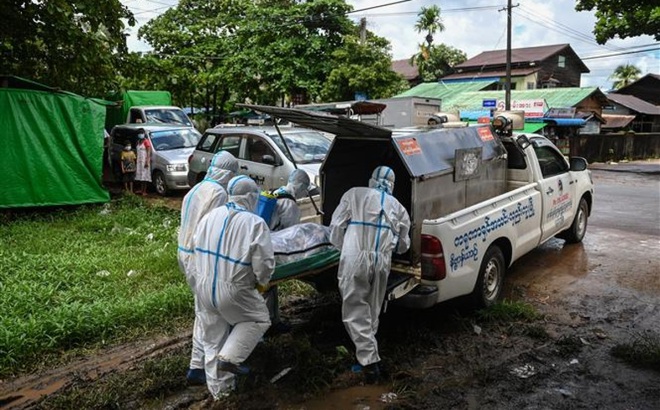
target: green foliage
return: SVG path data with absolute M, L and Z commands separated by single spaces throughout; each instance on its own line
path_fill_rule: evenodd
M 640 78 L 641 70 L 637 67 L 631 64 L 625 64 L 617 67 L 609 79 L 614 80 L 613 87 L 615 89 L 619 89 L 626 86 Z
M 436 81 L 440 78 L 449 74 L 453 73 L 453 67 L 467 60 L 467 55 L 462 51 L 453 47 L 444 44 L 427 46 L 420 44 L 420 52 L 411 57 L 410 62 L 418 67 L 419 74 L 424 82 L 431 82 Z
M 117 57 L 126 51 L 123 18 L 132 26 L 135 22 L 131 12 L 118 0 L 97 1 L 92 0 L 15 1 L 0 1 L 0 14 L 6 22 L 0 32 L 0 72 L 24 77 L 66 90 L 89 96 L 103 96 L 108 88 L 112 88 L 115 83 Z
M 422 7 L 418 15 L 418 19 L 415 24 L 415 28 L 418 33 L 427 32 L 426 40 L 429 46 L 430 46 L 433 40 L 433 35 L 437 32 L 442 32 L 445 28 L 441 18 L 441 10 L 439 6 L 433 5 L 429 7 Z
M 533 308 L 535 307 L 523 302 L 505 300 L 501 302 L 484 309 L 477 311 L 477 317 L 481 320 L 487 322 L 501 322 L 524 321 L 533 321 L 538 319 L 542 316 Z
M 593 31 L 599 44 L 605 44 L 608 40 L 616 37 L 623 38 L 645 35 L 654 36 L 655 40 L 660 41 L 660 6 L 657 0 L 578 0 L 575 9 L 579 11 L 590 11 L 595 9 L 596 23 Z
M 465 53 L 453 47 L 442 44 L 437 46 L 432 44 L 434 35 L 438 32 L 444 31 L 444 26 L 440 15 L 442 10 L 437 6 L 434 5 L 429 7 L 423 7 L 419 13 L 415 28 L 418 33 L 426 32 L 425 43 L 423 42 L 418 45 L 419 49 L 417 53 L 410 57 L 410 65 L 416 65 L 420 76 L 424 82 L 429 82 L 436 81 L 440 78 L 453 72 L 453 67 L 467 60 L 467 57 Z
M 366 93 L 369 99 L 375 99 L 387 97 L 397 94 L 408 88 L 407 84 L 401 76 L 391 70 L 391 59 L 388 54 L 389 46 L 386 40 L 376 36 L 368 36 L 366 44 L 361 44 L 357 36 L 346 36 L 343 45 L 332 54 L 333 68 L 330 72 L 321 94 L 322 101 L 342 101 L 355 99 L 355 92 L 361 92 Z
M 620 358 L 631 364 L 643 367 L 654 369 L 660 371 L 660 336 L 657 332 L 647 331 L 636 335 L 631 342 L 619 344 L 612 348 L 611 354 Z
M 0 309 L 3 313 L 0 319 L 0 376 L 28 368 L 45 354 L 93 343 L 107 341 L 133 329 L 151 330 L 164 328 L 173 320 L 189 316 L 192 311 L 192 299 L 190 290 L 179 270 L 176 258 L 176 231 L 178 224 L 178 213 L 169 209 L 148 207 L 140 199 L 133 198 L 101 207 L 92 206 L 20 215 L 16 218 L 2 220 L 0 232 L 0 292 Z

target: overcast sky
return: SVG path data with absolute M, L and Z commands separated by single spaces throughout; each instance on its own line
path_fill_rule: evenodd
M 574 0 L 514 0 L 513 5 L 520 5 L 514 9 L 512 16 L 512 48 L 516 48 L 568 43 L 584 61 L 591 72 L 582 76 L 582 86 L 597 86 L 607 92 L 613 83 L 608 78 L 617 66 L 624 64 L 634 64 L 645 73 L 660 73 L 660 50 L 645 53 L 625 54 L 620 53 L 660 47 L 651 36 L 610 40 L 604 45 L 597 44 L 592 33 L 595 21 L 594 12 L 576 12 Z M 394 60 L 408 58 L 416 52 L 417 45 L 424 40 L 425 33 L 419 35 L 414 28 L 419 10 L 424 6 L 439 5 L 445 30 L 435 35 L 434 42 L 446 44 L 464 51 L 469 59 L 484 51 L 506 49 L 506 13 L 499 10 L 506 6 L 506 0 L 445 0 L 441 2 L 424 0 L 413 0 L 353 13 L 348 16 L 356 22 L 366 16 L 369 30 L 389 40 L 392 46 L 392 56 Z M 177 0 L 121 0 L 135 15 L 138 20 L 138 26 L 131 28 L 128 46 L 131 51 L 146 51 L 150 49 L 149 45 L 138 40 L 136 35 L 138 27 L 177 3 Z M 346 0 L 356 10 L 392 3 L 397 0 Z M 590 59 L 611 54 L 621 54 L 610 57 Z M 655 47 L 638 47 L 655 43 Z

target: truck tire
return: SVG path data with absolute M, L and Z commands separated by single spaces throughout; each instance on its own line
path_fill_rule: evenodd
M 585 199 L 581 198 L 576 214 L 570 228 L 569 228 L 558 235 L 560 238 L 565 239 L 567 243 L 578 243 L 582 241 L 586 233 L 588 222 L 588 205 Z
M 505 258 L 500 248 L 495 245 L 491 245 L 487 250 L 482 261 L 477 282 L 471 296 L 476 308 L 481 308 L 488 307 L 496 303 L 499 299 L 502 292 L 504 277 L 506 271 Z
M 165 178 L 162 172 L 158 171 L 155 171 L 153 175 L 153 184 L 157 193 L 162 196 L 166 196 L 168 194 L 168 190 Z

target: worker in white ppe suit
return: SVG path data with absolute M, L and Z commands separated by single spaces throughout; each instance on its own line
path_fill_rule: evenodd
M 300 223 L 301 213 L 296 200 L 303 198 L 308 196 L 310 181 L 309 175 L 304 170 L 296 169 L 290 173 L 288 180 L 287 185 L 280 187 L 273 192 L 278 198 L 269 225 L 272 231 L 278 231 Z
M 301 211 L 296 201 L 307 196 L 309 191 L 310 183 L 309 175 L 304 170 L 298 169 L 294 169 L 289 176 L 287 184 L 273 191 L 273 194 L 278 198 L 270 220 L 269 226 L 272 231 L 277 231 L 285 229 L 300 223 L 301 217 Z M 271 286 L 264 294 L 273 328 L 271 331 L 279 333 L 289 332 L 290 326 L 282 321 L 280 317 L 279 310 L 278 292 L 276 286 Z
M 269 228 L 263 219 L 255 214 L 259 193 L 256 183 L 248 177 L 242 175 L 233 178 L 228 184 L 229 203 L 209 212 L 199 223 L 194 236 L 195 251 L 194 255 L 196 282 L 196 294 L 199 306 L 199 315 L 202 328 L 202 342 L 204 347 L 206 379 L 209 391 L 217 399 L 231 392 L 234 387 L 234 374 L 246 374 L 250 370 L 242 364 L 251 353 L 270 325 L 269 314 L 264 300 L 255 286 L 266 286 L 270 280 L 275 264 Z
M 226 151 L 219 151 L 212 158 L 205 178 L 190 190 L 183 199 L 181 209 L 181 222 L 178 238 L 178 260 L 180 268 L 194 293 L 194 287 L 193 236 L 198 223 L 209 211 L 225 204 L 228 198 L 226 190 L 229 180 L 234 177 L 238 169 L 238 162 L 232 154 Z M 204 352 L 201 340 L 201 329 L 198 314 L 197 298 L 195 298 L 195 318 L 193 330 L 191 359 L 187 377 L 188 384 L 205 384 L 204 359 Z
M 369 182 L 369 187 L 353 187 L 343 195 L 332 216 L 330 240 L 341 252 L 338 270 L 338 285 L 343 300 L 342 307 L 342 317 L 345 327 L 356 347 L 356 357 L 363 369 L 367 382 L 372 383 L 380 378 L 378 346 L 376 338 L 379 322 L 379 316 L 384 299 L 391 262 L 392 252 L 402 253 L 408 250 L 410 245 L 409 231 L 410 227 L 410 218 L 405 208 L 392 195 L 395 177 L 390 167 L 380 166 L 375 169 Z

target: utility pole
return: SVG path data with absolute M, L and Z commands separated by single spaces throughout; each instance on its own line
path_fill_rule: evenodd
M 505 110 L 511 110 L 511 37 L 512 25 L 511 21 L 512 5 L 512 0 L 508 0 L 507 5 L 507 38 L 506 61 L 506 68 L 505 91 Z
M 360 30 L 360 44 L 364 45 L 366 42 L 366 30 L 367 22 L 366 17 L 362 17 L 360 20 L 360 26 L 359 24 Z
M 513 7 L 518 7 L 519 3 L 512 7 L 512 0 L 507 0 L 507 5 L 506 9 L 501 9 L 498 11 L 506 10 L 507 14 L 507 37 L 506 60 L 505 89 L 505 110 L 511 110 L 511 33 L 512 29 L 511 16 Z

